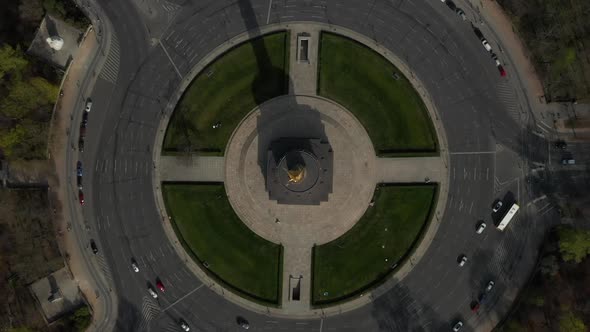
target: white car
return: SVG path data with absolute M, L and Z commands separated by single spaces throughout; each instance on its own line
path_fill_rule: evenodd
M 181 319 L 179 322 L 180 327 L 185 331 L 190 331 L 190 327 L 189 326 L 185 321 Z
M 158 298 L 158 294 L 155 291 L 150 285 L 148 288 L 148 290 L 149 294 L 154 298 Z
M 90 112 L 90 111 L 92 107 L 92 101 L 89 97 L 86 102 L 85 108 L 85 112 Z
M 132 261 L 131 266 L 134 272 L 137 272 L 135 273 L 139 272 L 139 268 L 136 262 L 134 261 Z
M 493 212 L 495 213 L 499 211 L 503 205 L 503 202 L 500 200 L 498 200 L 494 206 L 493 208 Z
M 481 40 L 482 44 L 487 51 L 490 52 L 492 51 L 492 49 L 490 45 L 486 39 L 483 39 Z
M 478 234 L 482 234 L 486 227 L 486 223 L 482 221 L 481 220 L 477 227 L 476 233 Z
M 458 321 L 453 327 L 453 331 L 456 332 L 460 331 L 463 326 L 463 322 L 462 321 Z
M 458 263 L 459 267 L 463 267 L 466 263 L 468 260 L 467 256 L 463 254 L 459 257 L 459 259 Z
M 490 292 L 493 288 L 495 284 L 495 282 L 493 281 L 489 281 L 485 289 L 486 292 Z

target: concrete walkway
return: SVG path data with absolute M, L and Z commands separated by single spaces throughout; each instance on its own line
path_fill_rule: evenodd
M 294 95 L 316 95 L 317 89 L 318 48 L 321 29 L 317 25 L 303 24 L 292 24 L 290 30 L 290 64 L 289 73 L 290 79 L 289 94 Z M 307 43 L 307 49 L 298 47 L 298 39 L 304 40 L 304 43 Z M 301 55 L 305 53 L 307 57 Z
M 223 182 L 225 169 L 224 164 L 224 157 L 206 156 L 161 156 L 159 164 L 160 170 L 160 181 L 191 182 Z
M 447 174 L 441 157 L 412 157 L 410 158 L 377 158 L 376 166 L 376 183 L 412 183 L 429 181 L 436 182 L 440 182 Z

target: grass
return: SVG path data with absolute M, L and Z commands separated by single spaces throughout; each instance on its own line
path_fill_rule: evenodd
M 372 140 L 376 151 L 380 154 L 395 152 L 433 152 L 437 150 L 436 136 L 426 108 L 420 97 L 406 78 L 386 59 L 366 46 L 345 37 L 322 31 L 321 38 L 318 86 L 318 94 L 336 101 L 341 104 L 354 114 L 364 126 Z M 399 75 L 398 81 L 392 77 L 395 72 Z
M 288 93 L 289 34 L 285 31 L 263 36 L 239 45 L 227 52 L 202 71 L 189 86 L 178 104 L 167 131 L 163 147 L 165 153 L 177 151 L 202 151 L 213 152 L 218 155 L 223 155 L 227 143 L 232 133 L 243 117 L 257 105 L 272 98 Z M 215 129 L 211 127 L 217 122 L 221 122 L 221 127 Z
M 399 264 L 419 241 L 420 235 L 429 219 L 431 209 L 435 206 L 436 185 L 418 185 L 412 186 L 390 185 L 379 187 L 375 194 L 375 205 L 371 207 L 354 227 L 336 240 L 314 248 L 313 258 L 312 297 L 313 304 L 320 305 L 337 302 L 359 294 L 371 287 L 380 284 L 393 271 L 392 266 Z
M 278 305 L 281 292 L 281 273 L 282 247 L 266 240 L 252 232 L 235 214 L 227 198 L 222 184 L 163 184 L 163 193 L 168 212 L 172 217 L 174 227 L 186 250 L 203 266 L 208 266 L 208 271 L 226 286 L 252 299 L 262 302 Z

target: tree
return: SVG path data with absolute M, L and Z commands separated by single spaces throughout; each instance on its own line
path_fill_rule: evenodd
M 41 20 L 43 18 L 44 12 L 43 6 L 40 0 L 22 0 L 18 8 L 19 10 L 19 15 L 21 20 L 34 24 L 38 24 Z
M 28 66 L 28 61 L 24 57 L 19 47 L 15 49 L 11 46 L 5 43 L 0 49 L 0 79 L 3 79 L 5 75 L 9 73 L 13 74 L 17 73 L 20 77 L 20 73 Z
M 578 317 L 571 311 L 566 311 L 560 315 L 559 320 L 559 331 L 578 332 L 586 332 L 587 329 L 582 319 Z
M 542 258 L 540 264 L 540 270 L 543 275 L 550 276 L 556 276 L 559 271 L 559 265 L 555 256 L 556 255 L 551 254 Z
M 15 154 L 14 151 L 16 145 L 22 140 L 25 135 L 25 129 L 21 125 L 17 125 L 16 127 L 5 130 L 0 130 L 0 149 L 2 149 L 4 153 L 7 157 L 11 157 Z
M 16 120 L 26 117 L 31 111 L 36 110 L 43 106 L 51 105 L 57 100 L 58 88 L 43 78 L 39 77 L 34 77 L 27 81 L 21 81 L 13 82 L 9 88 L 8 96 L 0 103 L 0 113 L 11 119 Z
M 565 261 L 574 261 L 577 263 L 581 262 L 590 252 L 590 231 L 568 227 L 561 227 L 558 232 L 560 253 Z

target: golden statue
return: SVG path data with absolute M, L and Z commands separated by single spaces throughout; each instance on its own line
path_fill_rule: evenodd
M 305 175 L 305 167 L 302 165 L 298 163 L 298 164 L 294 165 L 294 167 L 287 169 L 287 173 L 289 178 L 289 183 L 298 183 L 302 181 L 304 179 Z

